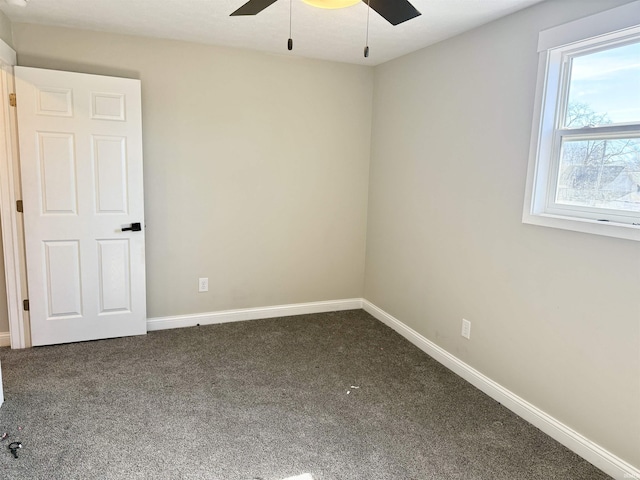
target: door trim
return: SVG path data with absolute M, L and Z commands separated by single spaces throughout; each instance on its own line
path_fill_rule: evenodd
M 0 187 L 0 217 L 2 233 L 10 339 L 11 349 L 24 348 L 28 346 L 26 321 L 28 322 L 27 314 L 22 310 L 23 290 L 24 247 L 21 242 L 20 224 L 16 209 L 16 202 L 20 197 L 20 184 L 16 181 L 19 170 L 19 161 L 17 143 L 17 131 L 16 112 L 9 104 L 9 94 L 15 92 L 14 87 L 13 68 L 16 64 L 16 52 L 8 45 L 0 39 Z

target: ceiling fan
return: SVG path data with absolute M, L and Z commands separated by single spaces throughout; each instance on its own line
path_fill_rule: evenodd
M 414 18 L 422 14 L 407 0 L 361 0 L 366 4 L 394 26 Z M 256 15 L 277 1 L 278 0 L 250 0 L 232 13 L 231 16 Z M 324 8 L 341 8 L 351 6 L 357 4 L 360 0 L 303 0 L 304 2 L 317 7 Z

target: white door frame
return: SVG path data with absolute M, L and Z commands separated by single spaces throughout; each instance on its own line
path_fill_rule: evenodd
M 13 68 L 16 64 L 16 52 L 0 39 L 0 217 L 2 233 L 9 326 L 10 331 L 11 349 L 30 347 L 27 331 L 28 314 L 23 311 L 22 300 L 26 298 L 24 289 L 24 247 L 21 227 L 22 223 L 16 209 L 16 201 L 20 199 L 19 164 L 16 113 L 9 103 L 9 95 L 15 92 L 14 87 Z

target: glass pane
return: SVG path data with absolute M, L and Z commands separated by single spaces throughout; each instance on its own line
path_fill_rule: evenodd
M 556 203 L 560 204 L 610 209 L 631 212 L 640 212 L 640 138 L 629 138 L 625 139 L 598 139 L 574 141 L 563 141 L 556 194 Z
M 570 128 L 625 123 L 640 123 L 640 42 L 573 58 L 571 69 L 567 112 L 564 126 Z

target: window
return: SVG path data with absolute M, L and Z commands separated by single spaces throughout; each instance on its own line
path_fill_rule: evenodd
M 539 39 L 540 60 L 531 152 L 523 222 L 631 239 L 640 240 L 640 1 L 541 32 Z

